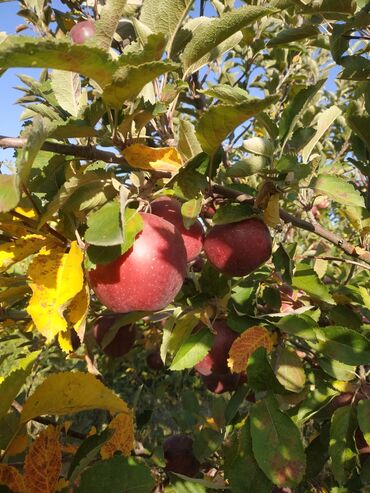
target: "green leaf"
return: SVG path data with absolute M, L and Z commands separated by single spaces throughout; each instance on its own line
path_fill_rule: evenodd
M 370 399 L 362 400 L 357 404 L 357 413 L 358 423 L 361 430 L 368 445 L 370 445 Z
M 124 15 L 124 11 L 127 1 L 128 0 L 107 0 L 104 4 L 101 10 L 99 19 L 96 23 L 96 33 L 93 39 L 94 44 L 107 51 L 110 49 L 114 34 L 116 31 L 119 21 Z
M 99 188 L 103 187 L 110 175 L 106 173 L 96 172 L 89 172 L 78 176 L 73 176 L 66 181 L 52 200 L 48 203 L 46 210 L 42 215 L 39 221 L 39 228 L 41 228 L 46 222 L 52 218 L 52 216 L 62 208 L 72 196 L 75 192 L 80 191 L 81 187 L 87 186 L 91 187 L 95 184 L 99 185 Z
M 87 229 L 85 233 L 85 239 L 87 243 L 100 246 L 112 246 L 121 244 L 123 241 L 122 229 L 120 219 L 120 204 L 115 201 L 107 203 L 96 211 L 90 213 L 87 218 Z
M 17 168 L 22 182 L 26 183 L 28 179 L 34 161 L 46 139 L 52 131 L 54 127 L 54 123 L 51 122 L 40 117 L 38 117 L 33 120 L 32 126 L 28 127 L 24 133 L 22 133 L 22 137 L 26 137 L 26 144 L 19 151 L 17 155 Z
M 276 376 L 281 385 L 289 391 L 297 393 L 301 392 L 305 385 L 306 377 L 302 361 L 293 350 L 283 347 L 278 352 L 276 364 Z
M 145 0 L 140 13 L 140 21 L 147 25 L 151 30 L 156 33 L 160 32 L 165 34 L 168 38 L 167 50 L 170 54 L 174 37 L 179 29 L 192 5 L 195 0 Z
M 102 97 L 105 102 L 113 107 L 121 108 L 123 100 L 131 99 L 137 96 L 144 86 L 160 75 L 178 68 L 178 65 L 173 62 L 167 61 L 154 61 L 144 63 L 138 66 L 132 66 L 128 65 L 120 68 L 114 73 L 111 83 L 105 86 Z
M 362 56 L 358 55 L 354 55 L 350 56 L 346 56 L 341 58 L 341 65 L 345 68 L 340 75 L 340 79 L 358 80 L 356 81 L 368 80 L 370 76 L 370 60 Z
M 370 341 L 364 336 L 354 330 L 338 326 L 328 326 L 324 328 L 316 328 L 315 332 L 318 343 L 316 346 L 317 350 L 321 352 L 326 356 L 334 359 L 349 365 L 358 365 L 367 364 L 370 360 Z
M 242 103 L 247 101 L 250 97 L 249 93 L 241 88 L 236 86 L 236 87 L 225 84 L 221 84 L 217 85 L 211 86 L 206 89 L 197 91 L 209 97 L 215 98 L 224 103 Z
M 189 312 L 175 320 L 175 324 L 169 336 L 167 343 L 167 351 L 172 354 L 176 354 L 182 345 L 188 338 L 192 332 L 199 322 L 199 318 L 195 316 L 192 312 Z
M 19 415 L 15 412 L 9 412 L 0 418 L 0 449 L 5 450 L 9 443 L 19 430 L 20 428 L 20 420 Z
M 300 5 L 303 12 L 310 14 L 318 13 L 325 14 L 328 19 L 346 19 L 348 15 L 355 13 L 356 5 L 353 0 L 320 0 L 317 2 L 299 2 Z
M 279 32 L 276 37 L 269 40 L 268 46 L 275 46 L 283 44 L 288 44 L 297 41 L 318 36 L 321 33 L 317 26 L 310 24 L 306 24 L 297 28 L 285 29 Z
M 346 365 L 336 360 L 332 359 L 319 358 L 318 361 L 321 367 L 325 372 L 336 380 L 349 381 L 353 380 L 356 376 L 356 366 L 352 365 Z
M 213 217 L 212 220 L 214 224 L 225 224 L 238 222 L 243 220 L 255 214 L 254 213 L 252 206 L 246 203 L 242 204 L 228 204 L 224 206 L 219 207 Z
M 109 439 L 112 434 L 112 430 L 107 429 L 100 433 L 90 436 L 85 440 L 81 444 L 74 455 L 69 468 L 68 473 L 68 478 L 72 484 L 80 472 L 88 466 L 93 459 L 94 461 L 97 457 L 103 444 Z
M 200 196 L 197 198 L 193 198 L 182 204 L 181 208 L 181 212 L 183 221 L 185 228 L 189 229 L 193 225 L 197 219 L 201 211 L 202 205 L 202 197 Z
M 155 482 L 148 467 L 132 458 L 127 459 L 119 455 L 107 460 L 97 462 L 91 467 L 87 469 L 82 473 L 79 485 L 74 488 L 75 493 L 100 493 L 105 490 L 108 493 L 142 493 L 150 493 L 155 485 Z
M 193 447 L 193 451 L 196 458 L 201 462 L 218 450 L 223 442 L 223 435 L 219 432 L 209 428 L 203 428 L 196 434 Z
M 112 59 L 108 54 L 101 50 L 92 46 L 73 44 L 69 41 L 50 38 L 39 38 L 20 36 L 9 36 L 4 42 L 0 44 L 0 66 L 4 68 L 21 67 L 44 68 L 50 68 L 75 72 L 90 77 L 103 86 L 110 82 L 116 67 L 116 65 Z
M 165 493 L 206 493 L 206 489 L 203 485 L 194 483 L 195 482 L 190 481 L 186 481 L 174 480 L 175 481 L 171 481 L 171 485 L 165 488 Z
M 264 99 L 251 98 L 248 102 L 233 104 L 220 104 L 213 106 L 200 117 L 196 129 L 197 137 L 204 151 L 210 155 L 216 151 L 223 141 L 235 128 L 246 120 L 256 115 L 276 101 L 276 96 L 269 96 Z
M 40 353 L 40 351 L 35 351 L 22 358 L 14 361 L 14 367 L 12 364 L 12 369 L 5 379 L 0 378 L 0 393 L 1 397 L 0 404 L 0 418 L 2 418 L 8 411 L 12 403 L 20 391 L 31 371 L 36 359 Z
M 60 106 L 72 116 L 77 117 L 79 113 L 79 107 L 81 92 L 81 83 L 79 74 L 67 71 L 55 70 L 51 73 L 51 85 L 55 96 Z
M 331 304 L 335 304 L 335 302 L 326 286 L 320 281 L 316 273 L 309 265 L 302 262 L 297 264 L 296 265 L 296 270 L 293 277 L 293 286 L 304 291 L 314 298 L 325 302 Z
M 190 121 L 186 120 L 180 119 L 179 126 L 179 134 L 178 149 L 180 153 L 184 159 L 189 160 L 198 154 L 202 152 L 201 147 L 196 137 L 194 125 Z
M 298 315 L 288 315 L 284 317 L 276 324 L 280 330 L 289 334 L 293 336 L 300 337 L 304 339 L 315 339 L 315 330 L 314 330 L 317 326 L 317 322 L 306 313 Z
M 7 212 L 16 207 L 20 199 L 19 183 L 19 179 L 18 175 L 13 174 L 11 175 L 0 175 L 0 212 Z
M 269 396 L 252 406 L 250 412 L 252 444 L 255 458 L 259 466 L 269 479 L 275 484 L 280 487 L 287 486 L 295 486 L 299 484 L 303 477 L 305 471 L 306 461 L 301 436 L 299 430 L 291 419 L 279 410 L 277 402 L 272 396 Z
M 269 164 L 269 160 L 263 156 L 254 155 L 247 158 L 241 160 L 234 164 L 229 168 L 226 171 L 227 176 L 236 177 L 241 177 L 250 176 L 254 174 L 258 173 L 268 168 Z
M 297 93 L 283 112 L 280 120 L 279 131 L 279 139 L 286 141 L 289 139 L 299 120 L 318 92 L 324 84 L 326 80 L 319 80 L 316 84 L 303 89 Z
M 144 225 L 143 220 L 141 216 L 136 209 L 126 208 L 124 212 L 124 227 L 123 225 L 124 241 L 121 247 L 121 254 L 122 254 L 129 250 L 132 246 L 138 233 L 142 231 Z
M 356 456 L 353 437 L 355 429 L 354 411 L 351 405 L 336 409 L 331 420 L 329 451 L 332 471 L 335 478 L 339 485 L 344 485 L 350 476 L 355 465 Z
M 307 163 L 311 153 L 318 142 L 325 133 L 337 118 L 342 113 L 341 109 L 334 105 L 329 108 L 323 111 L 319 116 L 317 120 L 317 128 L 315 133 L 308 143 L 305 146 L 302 150 L 302 154 L 303 162 Z
M 194 32 L 192 38 L 185 48 L 182 55 L 182 59 L 184 66 L 184 70 L 186 73 L 191 65 L 192 65 L 214 48 L 241 29 L 253 23 L 264 16 L 274 13 L 276 10 L 258 6 L 246 6 L 239 9 L 235 9 L 222 15 L 220 18 L 215 19 L 204 25 L 201 24 Z
M 360 115 L 355 113 L 355 111 L 348 111 L 346 118 L 348 124 L 352 131 L 356 133 L 361 139 L 367 147 L 369 154 L 370 152 L 370 137 L 369 133 L 370 123 L 370 116 Z
M 207 355 L 212 345 L 214 337 L 213 336 L 208 329 L 203 329 L 196 333 L 189 336 L 179 349 L 174 358 L 170 367 L 171 370 L 179 371 L 184 369 L 193 367 Z
M 315 184 L 315 189 L 318 193 L 322 193 L 328 195 L 334 200 L 344 205 L 365 207 L 364 199 L 360 192 L 354 188 L 353 184 L 342 178 L 330 175 L 319 175 Z
M 250 420 L 248 420 L 232 438 L 231 442 L 225 451 L 225 476 L 229 481 L 232 493 L 270 493 L 272 490 L 272 485 L 269 479 L 262 472 L 257 463 L 253 453 L 250 426 Z
M 243 36 L 241 32 L 238 32 L 228 38 L 217 46 L 212 49 L 194 63 L 189 66 L 186 72 L 187 77 L 188 76 L 197 71 L 204 66 L 209 64 L 213 61 L 221 57 L 228 51 L 234 48 L 242 40 Z
M 281 394 L 286 392 L 285 389 L 277 379 L 268 359 L 266 349 L 261 347 L 260 347 L 249 357 L 247 366 L 248 384 L 251 388 L 257 391 L 270 391 Z

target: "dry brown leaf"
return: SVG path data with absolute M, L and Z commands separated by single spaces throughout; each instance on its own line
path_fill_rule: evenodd
M 15 467 L 4 464 L 0 464 L 0 485 L 5 485 L 15 493 L 26 493 L 25 485 L 23 477 L 20 473 Z
M 265 223 L 269 226 L 273 228 L 277 226 L 281 222 L 280 217 L 280 211 L 279 204 L 280 194 L 277 193 L 270 196 L 267 206 L 263 212 L 263 219 Z
M 62 453 L 59 441 L 59 429 L 53 426 L 48 426 L 48 428 L 41 432 L 30 448 L 25 460 L 24 479 L 27 486 L 27 493 L 54 493 L 57 486 L 62 464 Z
M 228 365 L 232 372 L 236 373 L 240 373 L 246 370 L 247 364 L 249 358 L 257 348 L 262 347 L 266 348 L 267 351 L 271 351 L 273 346 L 271 335 L 268 330 L 260 326 L 256 326 L 248 329 L 239 336 L 233 343 L 230 349 L 229 354 Z
M 134 437 L 133 415 L 131 410 L 129 413 L 122 413 L 117 415 L 109 424 L 108 428 L 114 430 L 114 432 L 110 439 L 101 447 L 101 455 L 102 459 L 107 459 L 113 456 L 117 451 L 121 452 L 125 457 L 129 456 L 133 447 Z

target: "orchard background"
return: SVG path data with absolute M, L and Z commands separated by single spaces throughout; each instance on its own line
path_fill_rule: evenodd
M 14 149 L 14 159 L 0 163 L 0 491 L 18 493 L 199 493 L 218 491 L 237 493 L 366 493 L 370 487 L 370 249 L 370 4 L 365 0 L 286 0 L 241 2 L 230 0 L 136 0 L 78 1 L 20 0 L 18 35 L 0 34 L 0 72 L 19 67 L 18 103 L 22 108 L 22 135 L 8 135 L 6 114 L 2 114 L 0 147 Z M 38 80 L 21 72 L 26 68 L 40 68 Z

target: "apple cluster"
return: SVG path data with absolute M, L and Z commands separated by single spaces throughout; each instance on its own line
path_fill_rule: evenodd
M 241 277 L 249 274 L 268 260 L 271 254 L 272 244 L 268 228 L 260 219 L 253 217 L 234 223 L 214 226 L 205 237 L 202 223 L 198 219 L 188 228 L 184 227 L 180 202 L 173 198 L 165 196 L 154 200 L 151 205 L 151 213 L 140 213 L 143 220 L 143 230 L 138 234 L 132 247 L 125 253 L 109 264 L 100 264 L 89 272 L 90 284 L 101 303 L 114 312 L 123 313 L 134 311 L 158 311 L 164 308 L 175 299 L 183 284 L 188 263 L 194 261 L 203 249 L 208 260 L 215 268 L 226 275 Z

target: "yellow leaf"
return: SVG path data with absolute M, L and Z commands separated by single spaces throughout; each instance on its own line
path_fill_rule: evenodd
M 255 199 L 255 207 L 259 208 L 260 209 L 266 209 L 270 200 L 271 196 L 278 193 L 278 191 L 274 182 L 270 181 L 265 181 L 267 182 L 264 182 L 259 190 Z
M 24 423 L 37 416 L 46 414 L 53 415 L 62 415 L 71 414 L 85 410 L 100 409 L 108 410 L 113 413 L 127 412 L 127 404 L 115 394 L 94 376 L 92 374 L 79 372 L 68 372 L 50 375 L 25 402 L 21 415 L 21 422 Z
M 69 322 L 73 325 L 73 327 L 77 333 L 81 342 L 84 340 L 86 321 L 90 301 L 89 288 L 86 282 L 82 289 L 72 300 L 67 310 L 66 317 Z
M 69 487 L 70 485 L 69 481 L 64 478 L 60 478 L 56 486 L 55 491 L 56 492 L 62 491 L 63 490 Z
M 73 349 L 71 339 L 71 331 L 72 330 L 68 329 L 65 331 L 59 332 L 58 337 L 58 343 L 60 347 L 63 351 L 68 353 L 69 352 L 73 351 Z
M 54 493 L 57 486 L 62 464 L 62 454 L 61 447 L 59 443 L 59 430 L 53 426 L 48 426 L 48 428 L 41 432 L 30 448 L 25 460 L 24 475 L 24 479 L 27 486 L 27 493 Z
M 0 214 L 0 229 L 9 235 L 13 237 L 19 237 L 25 236 L 30 233 L 33 228 L 27 226 L 23 224 L 20 219 L 9 214 Z
M 263 217 L 264 221 L 267 225 L 271 227 L 276 227 L 279 223 L 280 225 L 279 203 L 279 198 L 280 198 L 279 194 L 275 194 L 271 195 L 266 208 L 264 209 L 263 213 Z
M 153 148 L 140 144 L 134 144 L 124 149 L 122 154 L 130 166 L 141 169 L 146 170 L 166 171 L 167 172 L 176 173 L 183 163 L 181 157 L 176 148 L 171 147 Z
M 36 218 L 36 213 L 34 209 L 32 208 L 27 208 L 18 206 L 13 210 L 18 213 L 25 217 L 30 218 L 28 219 Z
M 353 393 L 357 391 L 358 389 L 358 385 L 355 384 L 350 382 L 336 380 L 332 382 L 332 387 L 341 392 L 351 392 Z
M 78 246 L 76 242 L 72 242 L 69 253 L 65 253 L 63 249 L 58 245 L 44 247 L 41 251 L 33 260 L 28 269 L 28 274 L 32 281 L 31 286 L 33 293 L 27 309 L 38 331 L 47 338 L 47 342 L 51 342 L 54 337 L 59 333 L 67 330 L 67 322 L 63 314 L 73 299 L 81 290 L 83 286 L 84 278 L 82 266 L 83 256 L 83 252 Z
M 14 264 L 37 252 L 47 243 L 47 238 L 41 235 L 29 234 L 11 242 L 0 245 L 0 273 L 5 271 Z
M 0 485 L 4 485 L 8 487 L 12 492 L 17 493 L 25 493 L 26 489 L 25 488 L 25 484 L 22 476 L 18 470 L 15 467 L 4 464 L 0 464 Z
M 112 457 L 117 451 L 121 452 L 125 457 L 129 456 L 133 447 L 134 437 L 134 428 L 132 411 L 127 408 L 127 412 L 118 414 L 109 424 L 108 428 L 114 430 L 114 432 L 110 439 L 101 447 L 101 455 L 102 459 L 107 459 Z
M 236 339 L 234 341 L 230 349 L 229 354 L 228 365 L 233 373 L 240 373 L 245 371 L 249 358 L 256 349 L 263 346 L 267 351 L 271 351 L 273 345 L 271 336 L 268 330 L 263 327 L 256 326 L 248 329 L 244 332 Z
M 370 294 L 368 290 L 364 287 L 362 286 L 358 288 L 360 289 L 359 290 L 364 303 L 367 309 L 370 310 Z

